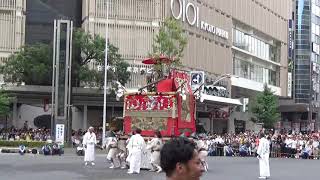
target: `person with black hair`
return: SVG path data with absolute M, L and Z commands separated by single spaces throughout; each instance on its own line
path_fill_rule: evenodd
M 167 142 L 163 147 L 160 152 L 160 163 L 162 168 L 165 173 L 168 180 L 199 180 L 202 175 L 204 171 L 204 168 L 202 164 L 198 153 L 196 149 L 196 145 L 192 142 L 186 138 L 179 138 L 173 139 Z
M 142 159 L 142 153 L 146 151 L 146 144 L 144 139 L 141 135 L 141 129 L 137 128 L 135 132 L 135 135 L 131 136 L 131 137 L 128 143 L 127 147 L 130 153 L 129 154 L 128 160 L 129 160 L 130 167 L 127 173 L 130 174 L 139 174 L 140 172 L 141 165 Z
M 163 143 L 162 142 L 162 136 L 160 131 L 155 131 L 155 137 L 151 140 L 148 142 L 147 149 L 151 150 L 151 163 L 152 169 L 151 167 L 150 171 L 157 171 L 159 174 L 162 170 L 162 168 L 160 166 L 160 151 L 162 147 Z

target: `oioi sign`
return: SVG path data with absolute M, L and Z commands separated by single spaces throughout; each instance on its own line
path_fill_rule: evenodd
M 228 39 L 228 32 L 220 28 L 214 26 L 204 21 L 200 20 L 200 15 L 199 7 L 192 3 L 187 1 L 188 0 L 171 0 L 170 6 L 172 15 L 175 19 L 180 20 L 180 18 L 183 22 L 187 21 L 188 25 L 195 26 L 200 29 L 218 36 L 223 38 Z M 178 11 L 179 12 L 175 12 L 175 7 L 179 6 Z M 190 15 L 192 12 L 193 16 Z

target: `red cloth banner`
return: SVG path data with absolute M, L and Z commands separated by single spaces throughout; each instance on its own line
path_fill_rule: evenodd
M 172 110 L 174 101 L 175 101 L 175 95 L 152 95 L 142 94 L 140 95 L 127 95 L 125 98 L 125 111 L 150 111 L 155 110 L 159 111 L 164 110 Z

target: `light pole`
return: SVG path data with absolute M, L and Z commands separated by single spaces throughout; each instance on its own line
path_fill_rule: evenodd
M 102 147 L 104 147 L 106 131 L 106 124 L 107 106 L 107 102 L 106 104 L 107 96 L 107 82 L 108 60 L 108 26 L 109 20 L 108 22 L 109 16 L 109 1 L 107 0 L 107 12 L 106 23 L 105 46 L 105 56 L 104 73 L 104 96 L 103 113 L 103 125 L 102 142 Z

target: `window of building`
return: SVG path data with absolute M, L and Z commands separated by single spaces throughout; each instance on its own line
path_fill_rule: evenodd
M 266 83 L 272 85 L 277 86 L 279 85 L 278 80 L 279 82 L 279 78 L 277 78 L 277 71 L 268 69 L 259 65 L 251 63 L 243 59 L 236 57 L 234 59 L 234 74 L 240 77 L 244 78 L 258 82 L 262 83 Z
M 277 55 L 276 57 L 277 52 L 272 50 L 274 47 L 275 49 L 277 48 L 273 46 L 251 35 L 245 33 L 237 29 L 233 29 L 233 35 L 234 33 L 233 41 L 233 45 L 241 49 L 249 52 L 258 57 L 276 62 L 279 62 L 277 58 L 276 60 Z M 316 32 L 316 27 L 315 30 Z

